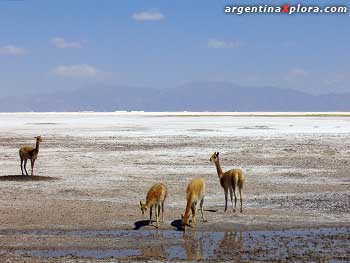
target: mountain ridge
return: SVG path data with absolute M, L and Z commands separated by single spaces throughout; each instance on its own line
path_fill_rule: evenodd
M 54 111 L 60 112 L 71 111 L 118 111 L 122 110 L 129 111 L 136 110 L 149 111 L 242 111 L 248 112 L 253 111 L 342 111 L 350 111 L 350 93 L 315 95 L 296 90 L 271 87 L 246 87 L 224 82 L 192 82 L 180 86 L 176 88 L 158 89 L 148 87 L 100 85 L 96 87 L 88 87 L 72 91 L 56 92 L 26 96 L 16 96 L 0 98 L 0 112 L 20 112 L 33 111 L 37 112 Z

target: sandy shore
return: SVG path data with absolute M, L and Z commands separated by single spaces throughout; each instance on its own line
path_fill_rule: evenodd
M 233 117 L 222 116 L 214 119 L 204 117 L 186 118 L 186 122 L 180 117 L 129 116 L 95 117 L 95 122 L 83 116 L 39 115 L 0 116 L 0 144 L 2 148 L 0 178 L 0 260 L 14 262 L 100 262 L 114 262 L 113 257 L 121 261 L 178 261 L 202 259 L 212 261 L 275 261 L 328 260 L 349 261 L 350 202 L 349 151 L 350 147 L 350 130 L 346 133 L 348 119 L 344 117 L 333 117 L 328 120 L 321 117 L 305 120 L 305 132 L 288 132 L 278 130 L 280 126 L 299 125 L 292 116 L 282 121 L 262 118 L 252 125 L 241 116 L 239 121 Z M 209 161 L 210 155 L 216 150 L 220 151 L 223 169 L 238 167 L 244 169 L 247 175 L 244 190 L 244 213 L 224 212 L 224 196 L 213 165 Z M 197 228 L 184 233 L 178 230 L 179 219 L 185 208 L 185 191 L 188 181 L 195 176 L 201 176 L 206 180 L 207 190 L 205 205 L 208 222 L 199 224 Z M 146 226 L 148 215 L 142 215 L 138 206 L 139 200 L 144 200 L 148 189 L 154 182 L 165 182 L 169 190 L 169 197 L 166 203 L 166 220 L 156 232 L 154 227 Z M 36 165 L 36 177 L 20 177 L 18 150 L 21 145 L 34 145 L 33 136 L 40 134 L 44 137 Z M 330 131 L 322 126 L 334 122 L 341 132 Z M 231 123 L 239 123 L 236 133 L 228 133 Z M 227 125 L 221 128 L 216 124 L 221 122 Z M 316 132 L 307 132 L 309 128 Z M 300 247 L 305 247 L 302 253 Z

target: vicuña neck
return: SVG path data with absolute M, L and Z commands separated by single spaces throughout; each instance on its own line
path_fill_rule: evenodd
M 219 161 L 218 159 L 215 163 L 216 169 L 219 177 L 220 179 L 223 174 L 223 170 L 222 172 L 221 166 Z
M 40 143 L 38 139 L 36 142 L 36 151 L 39 152 L 39 143 Z
M 184 217 L 187 218 L 189 217 L 192 204 L 192 194 L 191 194 L 188 199 L 187 202 L 186 208 L 185 212 Z

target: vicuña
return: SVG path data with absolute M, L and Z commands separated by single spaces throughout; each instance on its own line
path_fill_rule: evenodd
M 241 207 L 240 208 L 240 212 L 242 212 L 242 205 L 243 201 L 242 196 L 242 190 L 244 182 L 245 177 L 243 171 L 240 169 L 234 169 L 224 172 L 222 171 L 219 159 L 219 152 L 213 152 L 215 153 L 211 156 L 210 161 L 215 163 L 216 168 L 217 172 L 220 182 L 221 185 L 224 190 L 225 198 L 225 212 L 227 211 L 227 207 L 228 191 L 230 191 L 230 194 L 233 212 L 237 211 L 236 210 L 237 197 L 236 194 L 236 186 L 238 187 L 240 198 Z M 233 208 L 233 193 L 234 194 L 235 201 L 234 206 Z
M 31 175 L 34 175 L 34 165 L 38 155 L 39 151 L 39 145 L 42 140 L 41 136 L 34 137 L 36 140 L 36 146 L 35 148 L 28 146 L 21 147 L 19 151 L 20 161 L 21 159 L 21 165 L 20 163 L 22 175 L 24 175 L 23 168 L 23 166 L 27 176 L 28 176 L 28 173 L 26 168 L 27 160 L 30 159 L 31 163 Z M 24 162 L 24 166 L 23 164 Z
M 164 222 L 164 203 L 167 196 L 167 189 L 165 185 L 161 183 L 160 183 L 153 185 L 149 190 L 146 197 L 146 203 L 142 203 L 140 200 L 140 207 L 143 215 L 148 208 L 150 209 L 150 216 L 149 225 L 153 224 L 152 223 L 152 210 L 153 206 L 155 207 L 156 221 L 156 227 L 159 228 L 159 219 L 160 209 L 162 212 L 162 222 Z
M 182 217 L 182 225 L 184 226 L 193 226 L 193 228 L 196 224 L 196 214 L 199 203 L 200 207 L 203 221 L 204 223 L 206 220 L 204 216 L 203 206 L 205 193 L 205 183 L 203 179 L 201 178 L 194 178 L 190 183 L 187 188 L 187 192 L 186 196 L 187 198 L 187 203 L 185 213 Z M 192 223 L 191 225 L 189 224 L 189 220 L 190 212 L 192 212 Z

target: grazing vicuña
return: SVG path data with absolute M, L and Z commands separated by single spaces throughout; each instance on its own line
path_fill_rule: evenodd
M 140 200 L 140 207 L 143 214 L 144 214 L 148 207 L 150 210 L 150 218 L 149 225 L 153 224 L 152 223 L 152 209 L 153 205 L 155 207 L 156 221 L 156 226 L 158 229 L 159 225 L 159 220 L 160 208 L 162 211 L 162 222 L 164 222 L 164 203 L 167 196 L 167 189 L 165 185 L 161 183 L 160 183 L 153 185 L 149 190 L 146 197 L 146 202 L 144 205 Z
M 196 224 L 196 214 L 199 202 L 203 221 L 205 222 L 206 221 L 204 215 L 203 207 L 205 192 L 205 183 L 203 179 L 201 178 L 194 178 L 190 183 L 187 188 L 187 193 L 186 195 L 187 199 L 187 203 L 185 213 L 182 217 L 182 224 L 183 226 L 195 226 Z M 189 222 L 190 211 L 192 211 L 192 224 L 190 225 Z

